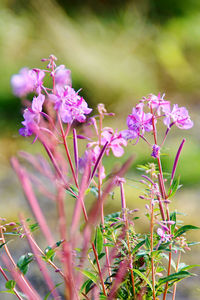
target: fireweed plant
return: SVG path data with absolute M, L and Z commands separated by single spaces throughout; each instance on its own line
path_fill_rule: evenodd
M 11 82 L 14 94 L 22 98 L 22 102 L 25 107 L 23 115 L 24 119 L 19 134 L 25 137 L 32 137 L 33 142 L 41 142 L 47 154 L 48 160 L 39 155 L 32 155 L 24 152 L 20 153 L 20 161 L 16 157 L 12 158 L 12 165 L 17 174 L 36 221 L 35 224 L 21 214 L 18 223 L 9 223 L 4 219 L 0 218 L 0 247 L 2 264 L 0 271 L 5 281 L 5 292 L 13 294 L 19 299 L 69 299 L 166 299 L 168 292 L 175 300 L 177 283 L 184 278 L 194 275 L 188 271 L 195 265 L 187 265 L 181 262 L 181 254 L 189 249 L 194 243 L 187 242 L 185 234 L 188 230 L 199 228 L 191 225 L 183 225 L 178 221 L 176 211 L 170 212 L 170 203 L 181 184 L 176 176 L 176 169 L 185 139 L 181 143 L 176 155 L 170 176 L 164 176 L 160 155 L 163 146 L 169 133 L 175 126 L 184 131 L 194 126 L 186 108 L 172 105 L 161 96 L 150 95 L 140 100 L 127 119 L 128 128 L 120 132 L 109 127 L 103 127 L 103 118 L 115 115 L 107 112 L 103 104 L 98 104 L 98 114 L 92 117 L 87 116 L 93 111 L 81 95 L 81 91 L 76 91 L 72 88 L 71 73 L 64 65 L 56 66 L 56 57 L 52 55 L 47 59 L 41 60 L 48 65 L 45 70 L 23 68 L 18 75 L 13 75 Z M 106 155 L 122 156 L 129 141 L 134 145 L 142 138 L 151 151 L 154 162 L 140 167 L 144 172 L 140 183 L 144 186 L 144 192 L 140 197 L 147 201 L 145 211 L 149 224 L 149 232 L 144 234 L 138 233 L 136 229 L 137 209 L 131 211 L 126 207 L 125 190 L 126 182 L 124 176 L 133 161 L 131 157 L 118 169 L 114 168 L 110 174 L 106 174 L 102 159 Z M 40 193 L 54 203 L 57 213 L 57 224 L 53 235 L 34 192 L 33 184 L 38 187 Z M 8 247 L 6 236 L 11 234 L 26 239 L 30 247 L 30 251 L 22 254 L 16 262 Z M 104 216 L 104 204 L 106 199 L 112 195 L 115 188 L 120 190 L 122 211 Z M 38 266 L 48 293 L 41 296 L 37 287 L 32 284 L 31 265 L 35 262 Z M 167 127 L 163 140 L 158 142 L 157 129 L 160 121 Z M 40 229 L 44 238 L 45 249 L 36 241 L 35 230 Z M 25 169 L 21 162 L 22 158 L 39 172 L 40 176 Z M 87 197 L 92 195 L 97 199 L 89 209 L 84 205 Z M 68 208 L 67 199 L 74 203 L 72 216 L 66 213 Z M 28 101 L 26 95 L 35 93 L 32 102 Z M 77 123 L 86 123 L 79 127 L 79 133 L 76 128 Z M 49 88 L 45 83 L 50 79 L 52 83 Z M 42 182 L 42 176 L 46 178 L 49 184 Z

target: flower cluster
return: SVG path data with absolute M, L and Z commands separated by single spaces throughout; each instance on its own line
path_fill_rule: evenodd
M 155 126 L 158 120 L 158 119 L 162 119 L 164 124 L 167 128 L 165 136 L 163 141 L 161 144 L 162 146 L 170 129 L 174 125 L 181 129 L 190 129 L 193 125 L 193 121 L 191 120 L 187 110 L 185 107 L 179 107 L 178 104 L 174 104 L 172 108 L 170 102 L 164 99 L 164 94 L 161 98 L 161 94 L 155 95 L 151 94 L 147 97 L 144 97 L 132 110 L 132 114 L 128 115 L 127 119 L 127 123 L 128 129 L 121 132 L 122 137 L 127 140 L 136 140 L 136 144 L 141 136 L 147 143 L 148 141 L 144 136 L 145 132 L 149 132 L 154 131 L 154 136 L 156 135 L 156 131 Z M 154 140 L 154 144 L 148 143 L 152 148 L 152 152 L 151 156 L 157 159 L 161 146 L 157 145 L 157 140 Z M 145 114 L 144 110 L 145 108 L 149 110 L 149 112 Z
M 41 60 L 48 62 L 47 70 L 34 69 L 30 70 L 27 68 L 23 68 L 19 73 L 12 76 L 11 83 L 14 94 L 19 97 L 26 97 L 28 94 L 33 92 L 37 94 L 37 97 L 34 97 L 31 108 L 25 109 L 24 114 L 24 120 L 21 125 L 25 126 L 19 130 L 19 133 L 24 136 L 29 136 L 33 134 L 35 129 L 40 127 L 40 123 L 42 110 L 45 98 L 53 108 L 64 123 L 71 123 L 75 120 L 79 122 L 85 122 L 86 116 L 91 113 L 92 109 L 88 108 L 86 101 L 71 87 L 72 82 L 71 79 L 71 71 L 69 70 L 63 65 L 56 67 L 55 61 L 58 60 L 52 55 L 47 59 Z M 48 88 L 43 85 L 44 78 L 48 73 L 51 76 L 53 81 L 53 88 Z

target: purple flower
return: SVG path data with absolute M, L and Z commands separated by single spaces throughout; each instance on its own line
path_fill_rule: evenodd
M 32 78 L 30 75 L 30 71 L 28 68 L 24 68 L 20 70 L 19 74 L 16 74 L 11 77 L 11 84 L 13 91 L 14 95 L 18 97 L 23 97 L 27 95 L 29 93 L 33 91 L 34 87 L 34 83 Z
M 127 143 L 120 133 L 117 133 L 117 131 L 114 132 L 112 128 L 108 127 L 105 127 L 102 132 L 101 139 L 101 145 L 105 145 L 106 142 L 108 142 L 106 153 L 108 156 L 111 148 L 112 151 L 114 156 L 119 157 L 123 155 L 124 153 L 123 145 L 125 148 L 127 145 Z
M 45 76 L 45 72 L 39 69 L 33 69 L 29 71 L 29 76 L 32 78 L 34 89 L 38 95 L 39 94 L 41 93 L 41 88 L 43 84 L 43 79 Z
M 42 110 L 42 106 L 44 102 L 45 98 L 45 96 L 41 94 L 37 97 L 34 97 L 33 100 L 31 108 L 25 109 L 24 114 L 23 113 L 24 120 L 21 124 L 25 127 L 19 129 L 19 134 L 26 137 L 29 136 L 31 136 L 34 132 L 35 127 L 36 129 L 40 121 L 40 113 Z
M 147 101 L 148 101 L 148 106 L 151 107 L 153 108 L 151 109 L 155 109 L 155 111 L 159 117 L 161 115 L 161 111 L 165 110 L 165 111 L 170 109 L 170 102 L 165 100 L 164 99 L 165 94 L 162 95 L 162 98 L 159 92 L 158 96 L 154 95 L 155 94 L 150 94 L 147 98 L 143 98 Z
M 140 135 L 143 136 L 146 130 L 147 132 L 152 131 L 152 114 L 150 113 L 145 113 L 143 112 L 143 108 L 144 104 L 143 103 L 139 103 L 136 107 L 137 108 L 133 108 L 132 113 L 132 114 L 128 116 L 127 121 L 128 130 L 125 130 L 121 132 L 123 138 L 128 139 L 126 140 L 138 138 Z
M 64 88 L 58 86 L 56 90 L 56 96 L 50 98 L 54 101 L 55 105 L 54 107 L 59 113 L 61 118 L 64 123 L 72 123 L 75 119 L 79 122 L 83 122 L 87 119 L 86 118 L 85 114 L 87 114 L 91 113 L 92 109 L 88 108 L 88 106 L 86 102 L 82 97 L 78 95 L 78 92 L 75 92 L 75 90 L 69 86 L 67 86 Z
M 191 120 L 187 110 L 185 107 L 178 107 L 178 104 L 174 104 L 172 111 L 170 108 L 167 108 L 163 109 L 164 113 L 165 113 L 165 117 L 163 121 L 166 126 L 168 126 L 168 128 L 174 124 L 179 128 L 182 129 L 191 129 L 189 128 L 193 127 L 193 123 Z
M 159 235 L 161 239 L 160 240 L 159 245 L 163 242 L 170 242 L 172 235 L 167 233 L 166 233 L 168 229 L 169 228 L 165 229 L 162 227 L 163 228 L 158 228 L 157 230 L 157 234 Z
M 65 85 L 71 86 L 72 82 L 71 79 L 71 71 L 68 69 L 66 69 L 65 65 L 62 65 L 58 66 L 55 70 L 55 83 L 58 87 L 58 85 L 62 87 L 67 86 Z
M 157 158 L 159 154 L 160 147 L 158 145 L 154 144 L 152 148 L 152 152 L 151 156 L 155 158 Z

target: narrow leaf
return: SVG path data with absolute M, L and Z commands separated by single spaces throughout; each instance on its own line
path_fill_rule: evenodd
M 200 229 L 200 227 L 195 226 L 191 225 L 185 225 L 183 226 L 176 231 L 174 235 L 174 238 L 176 238 L 180 236 L 184 233 L 190 230 L 195 230 Z
M 103 235 L 101 229 L 100 230 L 99 225 L 96 230 L 96 238 L 95 236 L 96 244 L 96 248 L 98 255 L 100 255 L 102 251 L 103 247 Z
M 81 273 L 90 279 L 95 283 L 97 282 L 97 278 L 96 275 L 95 275 L 91 272 L 87 270 L 82 270 L 78 269 Z
M 186 271 L 180 271 L 176 273 L 174 273 L 166 277 L 162 278 L 161 277 L 158 281 L 158 283 L 157 287 L 159 287 L 161 285 L 166 284 L 164 283 L 174 281 L 179 281 L 187 277 L 195 275 Z
M 151 289 L 152 291 L 153 289 L 152 284 L 151 283 L 147 277 L 141 272 L 137 269 L 132 269 L 134 273 L 135 273 L 140 277 L 148 284 Z

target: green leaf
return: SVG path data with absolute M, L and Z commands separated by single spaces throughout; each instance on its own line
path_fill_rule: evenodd
M 184 233 L 190 230 L 195 230 L 200 229 L 200 227 L 195 226 L 191 225 L 185 225 L 183 226 L 176 231 L 174 235 L 174 238 L 176 238 L 180 236 Z
M 148 237 L 149 236 L 146 236 L 145 241 L 145 243 L 147 250 L 150 250 L 151 246 L 150 241 Z
M 174 232 L 176 224 L 176 212 L 172 212 L 170 215 L 170 220 L 174 222 L 175 223 L 171 225 L 171 233 L 174 234 Z
M 46 247 L 44 251 L 45 255 L 43 258 L 45 259 L 43 260 L 49 260 L 49 258 L 52 262 L 55 256 L 55 250 L 53 249 L 49 246 L 47 247 Z
M 140 277 L 148 284 L 151 289 L 152 291 L 153 289 L 152 284 L 151 283 L 147 277 L 141 272 L 137 269 L 132 269 L 134 273 L 135 273 Z
M 16 282 L 13 280 L 9 280 L 5 283 L 5 287 L 9 290 L 13 290 L 15 288 Z
M 84 275 L 90 279 L 95 283 L 97 282 L 97 276 L 91 272 L 87 270 L 81 270 L 78 268 L 79 271 Z
M 83 283 L 83 284 L 80 289 L 80 293 L 82 293 L 84 289 L 85 289 L 88 284 L 92 285 L 91 284 L 94 282 L 90 279 L 89 279 L 87 280 Z
M 145 241 L 145 239 L 143 240 L 136 245 L 133 250 L 132 253 L 133 254 L 137 252 L 138 249 L 139 251 L 139 247 L 140 248 L 144 245 Z
M 0 245 L 0 250 L 6 243 L 6 242 Z
M 71 196 L 76 199 L 78 196 L 78 189 L 74 186 L 70 186 L 71 192 L 70 190 L 66 190 L 66 193 L 70 195 Z
M 33 256 L 35 256 L 31 253 L 27 253 L 27 254 L 21 256 L 17 262 L 17 266 L 24 275 L 27 273 L 29 264 L 33 261 Z
M 32 232 L 38 229 L 39 229 L 39 227 L 38 223 L 34 223 L 34 224 L 29 225 L 30 231 Z
M 4 291 L 0 291 L 0 293 L 4 294 L 3 293 L 11 294 L 15 294 L 16 293 L 12 290 L 8 290 Z
M 180 181 L 180 175 L 178 178 L 174 179 L 170 187 L 169 194 L 168 193 L 168 198 L 172 197 L 176 192 L 182 185 L 179 185 Z
M 51 294 L 56 288 L 57 287 L 61 285 L 62 284 L 64 283 L 59 283 L 57 284 L 56 284 L 54 288 L 46 294 L 43 300 L 47 300 Z
M 178 271 L 185 271 L 196 267 L 200 267 L 200 265 L 198 264 L 190 265 L 186 265 L 183 263 L 179 265 Z
M 173 282 L 182 280 L 183 279 L 190 276 L 191 276 L 195 275 L 186 271 L 180 271 L 176 273 L 174 273 L 166 277 L 162 278 L 161 277 L 158 281 L 157 287 L 159 287 L 161 285 L 165 284 L 166 282 L 170 282 L 174 281 Z
M 103 249 L 103 241 L 104 243 L 103 239 L 103 235 L 101 229 L 100 230 L 99 225 L 96 229 L 96 235 L 95 240 L 96 248 L 98 255 L 100 255 Z
M 110 214 L 104 217 L 106 223 L 107 222 L 111 221 L 112 222 L 117 220 L 118 221 L 117 217 L 118 218 L 119 218 L 121 214 L 121 212 L 116 212 L 111 214 Z

